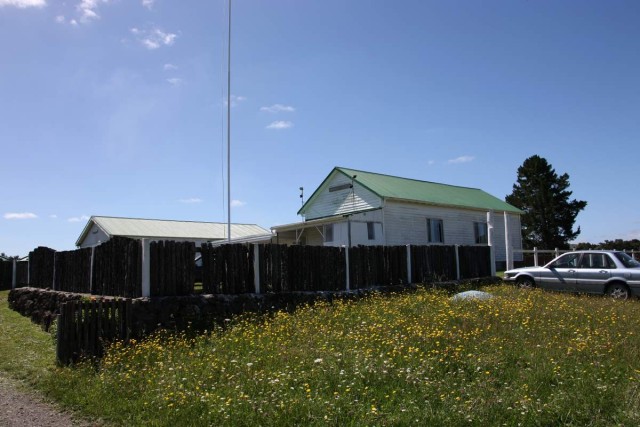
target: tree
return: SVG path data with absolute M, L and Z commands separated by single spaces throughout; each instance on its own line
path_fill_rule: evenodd
M 568 190 L 569 184 L 569 175 L 565 173 L 559 177 L 547 160 L 537 155 L 526 159 L 517 172 L 517 181 L 513 186 L 513 192 L 506 197 L 506 201 L 524 212 L 521 217 L 523 233 L 523 247 L 528 248 L 536 247 L 544 249 L 568 248 L 568 242 L 575 239 L 581 231 L 579 226 L 574 232 L 573 227 L 577 216 L 587 205 L 587 201 L 569 200 L 573 192 Z

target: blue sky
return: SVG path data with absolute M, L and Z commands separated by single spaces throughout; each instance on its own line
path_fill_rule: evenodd
M 640 121 L 640 1 L 539 1 L 237 0 L 233 2 L 232 71 L 232 221 L 270 226 L 298 221 L 300 185 L 309 196 L 335 165 L 339 166 L 482 189 L 502 199 L 511 192 L 519 165 L 532 154 L 544 156 L 559 173 L 569 173 L 573 197 L 589 202 L 576 221 L 583 230 L 577 241 L 640 238 L 640 199 L 637 195 Z M 23 256 L 40 244 L 60 250 L 72 249 L 89 216 L 96 215 L 225 222 L 226 0 L 196 1 L 138 0 L 0 0 L 0 252 Z

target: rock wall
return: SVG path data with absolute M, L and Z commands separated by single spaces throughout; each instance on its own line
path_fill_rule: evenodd
M 223 324 L 233 317 L 243 313 L 265 313 L 277 311 L 292 311 L 301 305 L 312 304 L 320 301 L 331 302 L 337 299 L 358 299 L 373 293 L 412 292 L 418 287 L 412 286 L 390 286 L 350 291 L 304 292 L 269 294 L 254 294 L 222 295 L 216 294 L 132 299 L 133 328 L 135 335 L 145 335 L 159 328 L 178 329 L 182 330 L 187 328 L 202 329 L 208 328 L 214 323 Z M 98 297 L 90 295 L 64 292 L 35 288 L 17 288 L 10 292 L 8 298 L 9 306 L 14 310 L 30 318 L 47 329 L 60 311 L 61 304 L 73 300 L 90 299 L 113 299 L 113 297 Z M 465 283 L 462 288 L 458 282 L 451 282 L 427 285 L 431 287 L 444 289 L 450 292 L 478 288 L 485 284 L 500 282 L 497 277 Z

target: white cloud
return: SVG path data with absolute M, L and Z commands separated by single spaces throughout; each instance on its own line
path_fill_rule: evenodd
M 82 222 L 87 221 L 91 218 L 89 216 L 83 215 L 79 217 L 74 217 L 68 218 L 68 220 L 66 221 L 73 223 L 78 222 Z
M 41 8 L 46 6 L 46 0 L 0 0 L 0 7 L 11 6 L 24 9 L 24 8 L 28 8 L 32 7 Z
M 53 215 L 49 215 L 49 218 L 53 219 L 57 219 L 59 217 L 55 214 L 51 214 Z
M 163 68 L 165 71 L 176 70 L 179 68 L 175 65 L 170 63 L 165 63 L 167 64 L 164 64 Z
M 142 0 L 142 5 L 150 10 L 151 10 L 155 2 L 155 0 Z
M 293 127 L 293 123 L 289 121 L 274 121 L 265 128 L 269 129 L 273 129 L 278 130 L 287 129 Z
M 472 161 L 476 158 L 473 156 L 465 155 L 452 159 L 448 160 L 447 164 L 454 164 L 467 163 Z
M 245 101 L 247 98 L 243 96 L 239 96 L 235 95 L 232 94 L 230 97 L 231 103 L 231 107 L 235 107 L 239 105 L 239 103 Z M 227 100 L 225 97 L 224 102 L 225 107 L 227 105 Z
M 179 78 L 170 78 L 165 80 L 169 83 L 174 86 L 178 86 L 182 84 L 184 82 L 183 79 Z
M 266 107 L 262 107 L 261 106 L 260 111 L 272 113 L 285 112 L 294 112 L 295 108 L 291 106 L 288 106 L 280 104 L 274 104 L 274 105 Z
M 61 15 L 57 15 L 59 16 L 56 16 L 55 21 L 58 23 L 65 23 L 66 19 L 65 16 Z
M 203 201 L 202 199 L 198 198 L 189 198 L 187 199 L 180 199 L 179 202 L 182 203 L 189 204 L 202 203 Z
M 130 32 L 137 37 L 138 41 L 145 47 L 150 50 L 154 50 L 164 46 L 170 46 L 174 44 L 175 40 L 178 36 L 174 33 L 169 33 L 157 28 L 149 30 L 142 30 L 134 27 L 130 29 Z
M 431 166 L 435 164 L 436 162 L 434 160 L 430 160 L 426 163 L 430 166 Z
M 80 15 L 79 21 L 82 23 L 88 23 L 92 21 L 100 18 L 97 12 L 98 7 L 102 3 L 107 3 L 109 0 L 81 0 L 81 1 L 76 7 L 76 8 Z
M 23 212 L 25 213 L 6 213 L 4 214 L 4 218 L 9 220 L 18 219 L 35 219 L 39 217 L 36 214 L 28 212 Z
M 238 200 L 232 200 L 231 203 L 231 207 L 233 208 L 237 208 L 242 207 L 246 205 L 246 202 L 245 202 Z

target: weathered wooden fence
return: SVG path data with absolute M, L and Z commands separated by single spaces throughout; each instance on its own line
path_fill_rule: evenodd
M 54 264 L 55 250 L 45 247 L 38 247 L 29 253 L 29 284 L 31 287 L 44 288 L 53 288 L 54 270 Z
M 13 280 L 13 261 L 0 260 L 0 290 L 6 290 L 12 288 Z
M 195 244 L 191 242 L 160 241 L 160 242 L 150 242 L 150 274 L 151 296 L 171 296 L 188 295 L 194 292 L 194 274 Z
M 408 283 L 407 266 L 407 250 L 405 246 L 359 246 L 349 249 L 350 283 L 352 289 L 364 288 L 373 286 L 388 285 L 400 285 Z
M 410 246 L 411 253 L 412 279 L 413 283 L 424 283 L 453 280 L 457 279 L 456 254 L 456 246 L 431 245 L 433 246 Z
M 92 293 L 98 295 L 120 296 L 130 298 L 140 297 L 142 293 L 141 284 L 142 271 L 141 260 L 142 245 L 140 240 L 131 239 L 120 237 L 114 237 L 94 249 Z
M 266 245 L 258 245 L 258 262 L 259 268 L 258 275 L 261 293 L 270 292 L 276 293 L 302 291 L 322 291 L 345 290 L 345 256 L 343 248 L 310 246 L 292 246 L 268 244 Z
M 284 292 L 349 290 L 369 287 L 456 280 L 490 276 L 492 272 L 490 246 L 362 246 L 350 248 L 338 247 L 234 244 L 217 246 L 205 243 L 200 249 L 202 260 L 202 292 L 210 294 L 276 293 Z M 194 293 L 196 247 L 192 242 L 178 242 L 168 241 L 150 242 L 118 237 L 93 248 L 59 252 L 46 248 L 37 248 L 30 255 L 29 271 L 31 286 L 52 288 L 56 290 L 133 298 L 143 296 L 180 296 Z M 4 270 L 0 270 L 2 277 L 8 275 Z
M 56 353 L 58 362 L 65 365 L 75 362 L 82 356 L 91 357 L 102 357 L 106 345 L 115 340 L 122 340 L 127 342 L 132 335 L 132 303 L 130 299 L 125 300 L 99 301 L 72 301 L 62 304 L 57 320 L 57 346 Z
M 79 250 L 55 252 L 55 267 L 54 269 L 55 289 L 61 291 L 81 293 L 90 293 L 92 248 L 84 248 Z
M 203 292 L 213 294 L 227 294 L 250 293 L 255 291 L 254 283 L 253 252 L 250 246 L 239 244 L 231 245 L 213 246 L 209 244 L 203 244 L 201 247 L 203 278 Z

